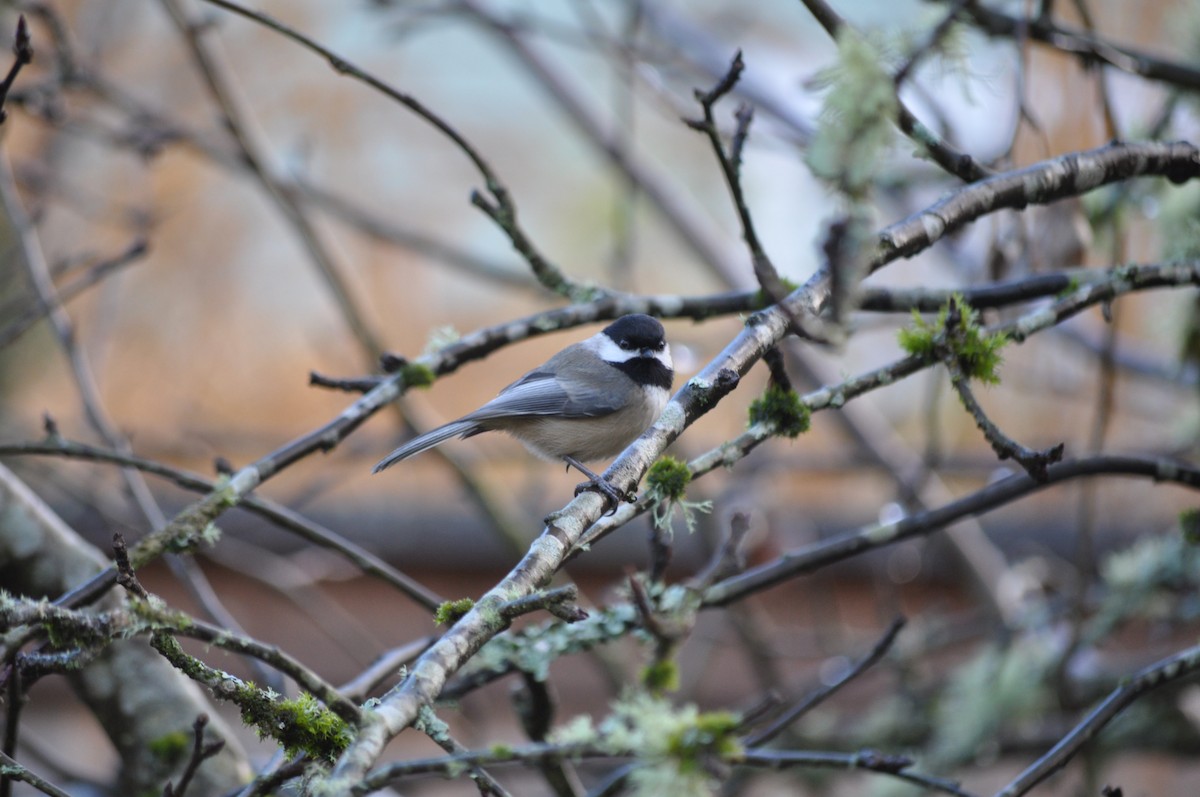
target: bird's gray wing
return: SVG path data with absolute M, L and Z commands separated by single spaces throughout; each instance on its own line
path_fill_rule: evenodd
M 598 417 L 609 414 L 619 408 L 618 404 L 598 390 L 584 386 L 579 380 L 563 380 L 548 372 L 533 371 L 507 387 L 495 398 L 477 410 L 465 416 L 464 421 L 479 422 L 502 417 L 537 416 L 553 415 L 568 418 Z

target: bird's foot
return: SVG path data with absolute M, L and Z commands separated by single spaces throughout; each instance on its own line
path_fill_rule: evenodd
M 604 516 L 614 514 L 622 502 L 635 503 L 636 496 L 619 490 L 607 480 L 593 472 L 575 458 L 570 456 L 563 457 L 569 468 L 573 467 L 588 477 L 589 481 L 577 485 L 575 492 L 576 497 L 586 490 L 600 492 L 606 499 Z
M 622 502 L 633 503 L 637 500 L 635 495 L 620 490 L 602 478 L 596 477 L 586 482 L 580 483 L 575 490 L 576 497 L 586 491 L 593 491 L 602 494 L 605 498 L 605 508 L 604 517 L 614 514 Z

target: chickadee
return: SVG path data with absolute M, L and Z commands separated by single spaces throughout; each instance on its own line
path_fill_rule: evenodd
M 563 460 L 590 478 L 576 492 L 594 486 L 615 501 L 631 500 L 584 466 L 584 462 L 614 457 L 635 439 L 663 412 L 675 374 L 663 326 L 654 318 L 639 313 L 621 317 L 594 336 L 565 348 L 546 362 L 503 389 L 498 396 L 470 414 L 428 432 L 397 448 L 372 469 L 377 472 L 455 437 L 464 438 L 492 430 L 508 432 L 536 455 L 549 460 Z

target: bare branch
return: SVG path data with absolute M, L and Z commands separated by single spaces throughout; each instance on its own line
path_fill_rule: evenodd
M 767 743 L 800 718 L 862 674 L 880 660 L 892 646 L 900 631 L 907 622 L 905 618 L 897 617 L 868 653 L 839 676 L 837 680 L 808 694 L 800 701 L 785 710 L 766 727 L 749 734 L 744 741 L 747 746 L 756 747 Z
M 1071 196 L 1079 196 L 1109 184 L 1143 176 L 1160 176 L 1178 184 L 1200 177 L 1200 149 L 1188 142 L 1153 142 L 1116 142 L 1095 149 L 1071 153 L 1015 171 L 1001 174 L 961 188 L 928 208 L 882 231 L 871 263 L 872 271 L 901 257 L 911 257 L 944 237 L 983 216 L 1001 209 L 1021 209 L 1033 204 L 1047 204 Z
M 4 778 L 18 780 L 26 783 L 39 791 L 52 797 L 71 797 L 68 793 L 32 772 L 5 753 L 0 752 L 0 763 L 5 769 Z
M 382 579 L 431 611 L 436 609 L 444 599 L 370 552 L 335 532 L 274 501 L 254 495 L 248 495 L 241 500 L 239 507 L 270 521 L 310 542 L 343 555 L 366 573 Z M 196 492 L 220 491 L 221 480 L 215 481 L 130 454 L 124 454 L 67 440 L 51 435 L 49 442 L 0 445 L 0 456 L 32 455 L 37 456 L 60 456 L 120 465 L 162 477 L 186 489 Z M 60 605 L 76 606 L 89 603 L 105 590 L 116 584 L 117 569 L 109 568 L 57 600 Z
M 997 793 L 995 797 L 1019 797 L 1062 768 L 1119 713 L 1146 694 L 1172 682 L 1192 675 L 1200 669 L 1200 645 L 1182 651 L 1142 669 L 1127 678 L 1048 752 Z
M 73 298 L 129 264 L 135 262 L 147 254 L 149 247 L 145 240 L 137 239 L 126 250 L 113 257 L 104 259 L 89 267 L 86 272 L 68 282 L 58 289 L 55 299 L 58 304 L 50 305 L 40 303 L 26 310 L 0 330 L 0 349 L 10 345 L 56 307 L 69 301 Z
M 1094 35 L 1062 26 L 1054 22 L 1049 14 L 1040 14 L 1030 18 L 1012 16 L 975 0 L 964 5 L 960 15 L 989 35 L 1008 38 L 1025 36 L 1065 53 L 1075 55 L 1086 65 L 1101 63 L 1135 75 L 1192 90 L 1200 89 L 1200 69 L 1188 64 L 1160 58 L 1127 46 L 1113 43 Z
M 717 102 L 734 89 L 744 69 L 742 54 L 739 50 L 734 56 L 726 73 L 709 91 L 694 90 L 694 95 L 703 110 L 702 120 L 684 120 L 688 126 L 706 135 L 716 156 L 742 230 L 742 235 L 748 249 L 755 278 L 762 290 L 772 303 L 779 303 L 789 292 L 759 238 L 743 191 L 741 173 L 743 150 L 753 116 L 753 109 L 746 105 L 739 106 L 736 112 L 737 127 L 727 152 L 715 120 L 714 109 Z M 798 332 L 817 340 L 825 338 L 816 319 L 793 317 L 792 321 Z
M 219 739 L 207 744 L 204 743 L 204 730 L 208 723 L 208 718 L 207 714 L 200 714 L 194 724 L 194 743 L 190 758 L 177 786 L 168 783 L 164 791 L 164 797 L 183 797 L 195 774 L 200 765 L 207 759 L 216 755 L 223 749 L 225 744 L 224 740 Z
M 775 560 L 713 585 L 704 593 L 704 605 L 722 606 L 791 578 L 808 573 L 856 555 L 864 551 L 890 545 L 903 540 L 933 532 L 962 517 L 982 513 L 1057 483 L 1077 478 L 1105 475 L 1140 476 L 1158 482 L 1169 482 L 1200 490 L 1200 470 L 1169 460 L 1150 457 L 1120 456 L 1098 456 L 1084 459 L 1064 461 L 1048 468 L 1046 481 L 1040 482 L 1025 474 L 1009 476 L 939 508 L 908 516 L 896 522 L 878 525 L 787 553 Z
M 0 84 L 0 125 L 6 120 L 8 115 L 4 105 L 10 90 L 17 76 L 23 67 L 32 62 L 33 58 L 33 51 L 26 21 L 24 15 L 19 15 L 16 29 L 13 50 L 15 58 L 13 63 L 4 79 Z

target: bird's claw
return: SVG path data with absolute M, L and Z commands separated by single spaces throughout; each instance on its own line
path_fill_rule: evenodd
M 575 497 L 586 491 L 600 492 L 605 497 L 605 508 L 604 517 L 614 514 L 622 502 L 633 503 L 637 500 L 635 495 L 620 490 L 604 479 L 596 479 L 578 484 L 575 490 Z

